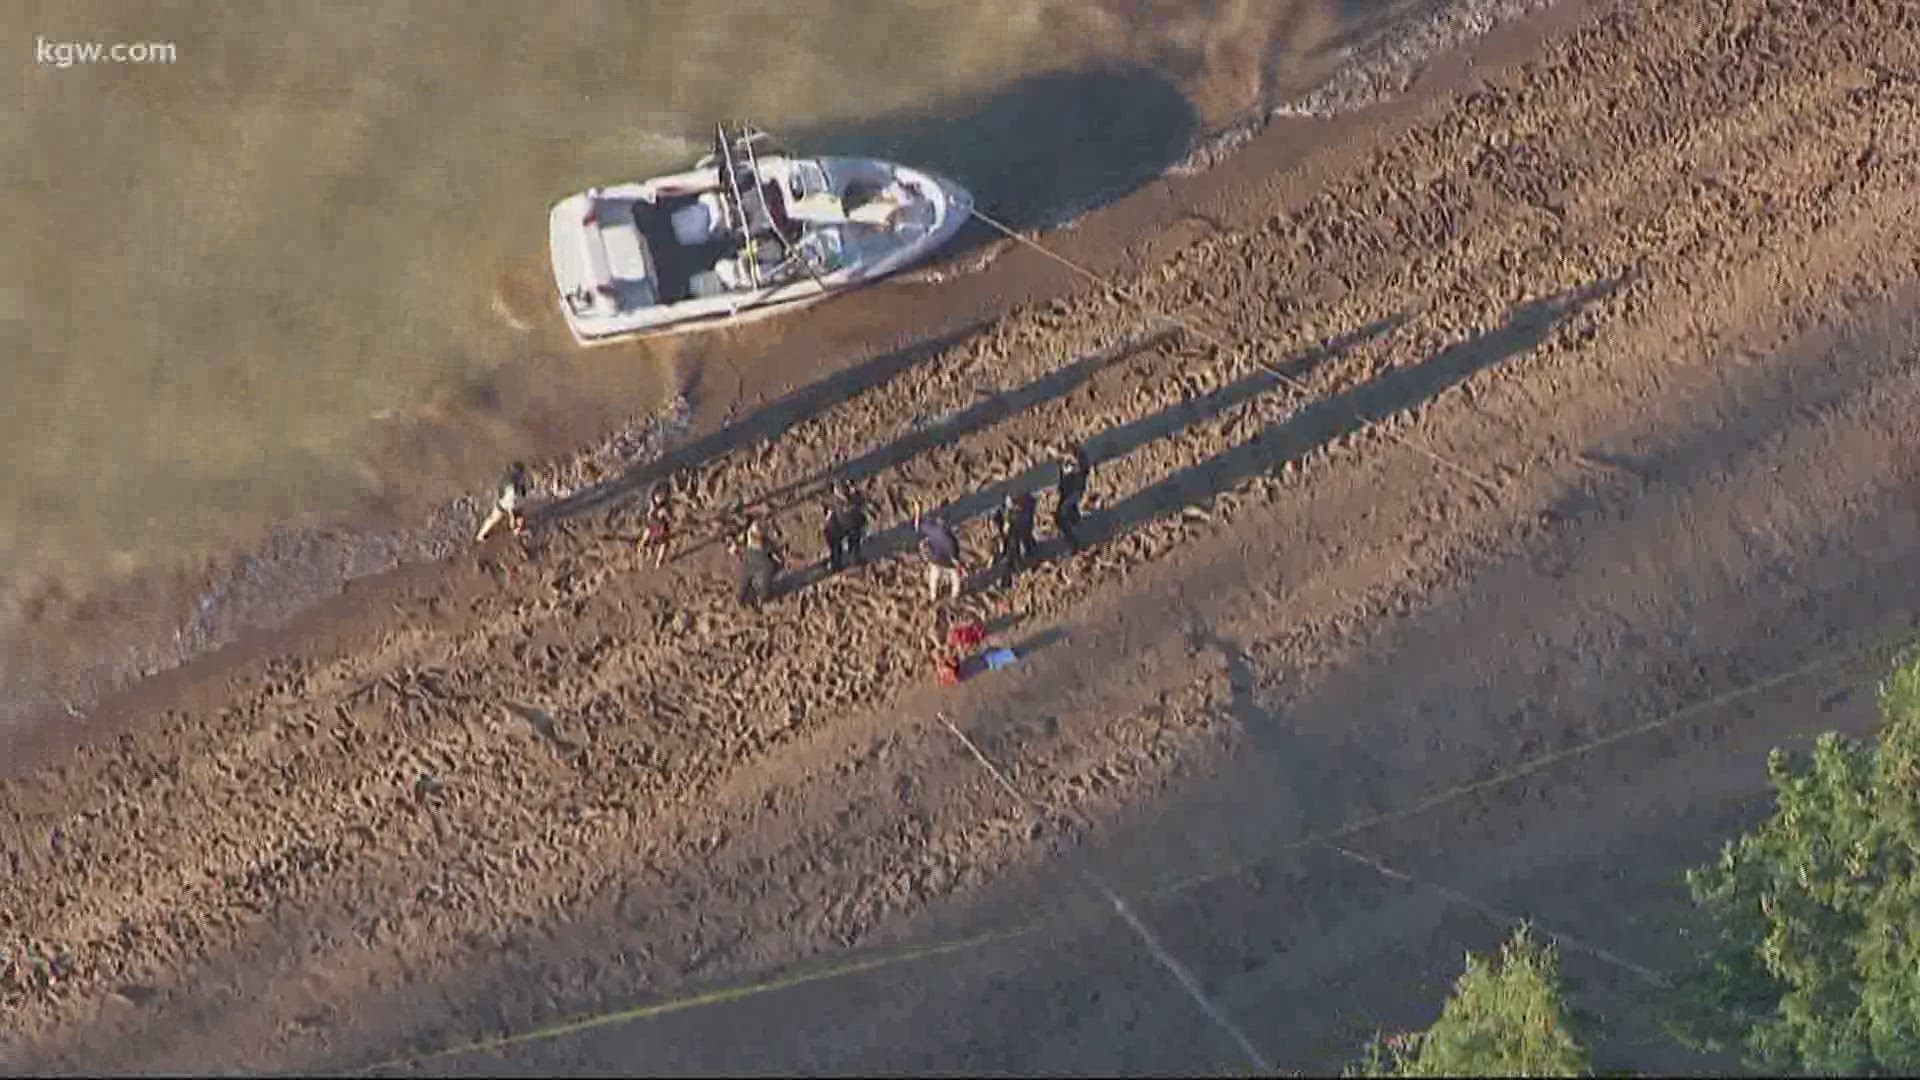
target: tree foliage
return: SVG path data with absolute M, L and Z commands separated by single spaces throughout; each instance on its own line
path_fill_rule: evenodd
M 1469 953 L 1465 970 L 1436 1023 L 1428 1030 L 1375 1040 L 1362 1063 L 1350 1072 L 1363 1076 L 1415 1077 L 1438 1076 L 1578 1076 L 1589 1072 L 1588 1055 L 1571 1032 L 1562 998 L 1556 956 L 1551 948 L 1535 943 L 1524 926 L 1503 947 L 1495 965 Z
M 1686 985 L 1689 1008 L 1681 1030 L 1709 1048 L 1739 1045 L 1753 1066 L 1771 1071 L 1920 1074 L 1920 656 L 1910 656 L 1880 687 L 1883 726 L 1877 746 L 1829 734 L 1819 740 L 1809 761 L 1797 761 L 1775 749 L 1768 766 L 1778 805 L 1769 821 L 1725 847 L 1717 862 L 1689 873 L 1693 900 L 1710 916 L 1717 935 L 1714 949 Z

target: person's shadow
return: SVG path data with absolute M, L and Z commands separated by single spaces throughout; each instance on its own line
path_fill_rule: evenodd
M 1315 746 L 1280 714 L 1266 707 L 1260 700 L 1259 671 L 1240 645 L 1196 624 L 1188 629 L 1188 643 L 1193 650 L 1216 652 L 1221 658 L 1229 686 L 1229 711 L 1244 733 L 1258 760 L 1241 762 L 1271 791 L 1290 792 L 1294 803 L 1294 818 L 1298 835 L 1309 835 L 1331 823 L 1319 820 L 1315 805 L 1304 800 L 1300 793 L 1314 789 L 1325 774 L 1327 764 Z

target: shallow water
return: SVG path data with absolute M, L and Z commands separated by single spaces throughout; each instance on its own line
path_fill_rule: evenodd
M 1225 0 L 1219 3 L 1044 0 L 584 3 L 465 5 L 394 2 L 133 5 L 72 0 L 7 7 L 0 20 L 23 58 L 41 40 L 172 43 L 176 59 L 164 65 L 18 63 L 2 77 L 9 246 L 0 263 L 0 341 L 9 351 L 0 399 L 0 627 L 132 575 L 189 566 L 263 538 L 271 527 L 419 507 L 495 471 L 500 460 L 657 406 L 670 380 L 648 348 L 578 351 L 547 314 L 543 212 L 556 198 L 594 183 L 642 177 L 697 157 L 712 120 L 747 116 L 809 150 L 859 149 L 936 167 L 970 185 L 986 209 L 1020 225 L 1050 222 L 1121 195 L 1178 160 L 1197 137 L 1334 71 L 1347 50 L 1438 0 Z

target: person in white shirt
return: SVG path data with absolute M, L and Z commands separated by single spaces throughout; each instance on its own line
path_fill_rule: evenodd
M 496 525 L 505 520 L 510 523 L 513 535 L 524 535 L 526 523 L 525 515 L 518 509 L 529 493 L 530 484 L 524 464 L 516 460 L 503 477 L 496 490 L 496 498 L 493 508 L 482 524 L 475 538 L 476 542 L 484 541 Z

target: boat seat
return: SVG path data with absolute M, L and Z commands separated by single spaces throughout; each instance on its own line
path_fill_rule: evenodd
M 794 201 L 789 209 L 789 216 L 793 220 L 825 224 L 843 223 L 848 219 L 841 198 L 829 193 L 814 193 Z
M 882 196 L 863 203 L 846 215 L 847 220 L 855 223 L 884 228 L 891 227 L 902 208 L 901 203 L 891 198 Z
M 723 206 L 717 194 L 709 192 L 699 196 L 695 203 L 676 209 L 671 216 L 671 224 L 676 242 L 683 246 L 697 246 L 710 242 L 723 229 L 725 216 Z

